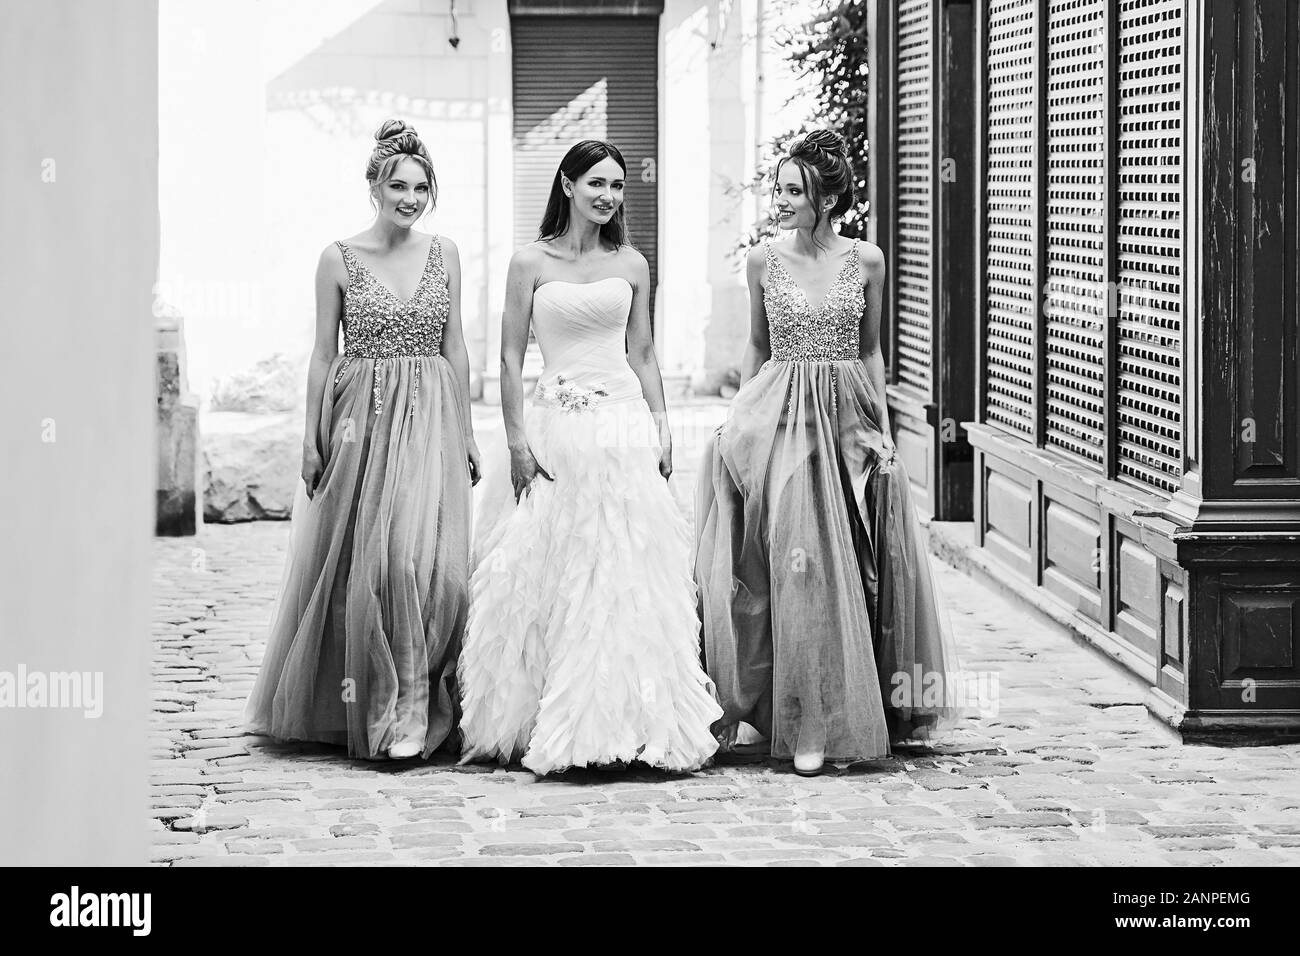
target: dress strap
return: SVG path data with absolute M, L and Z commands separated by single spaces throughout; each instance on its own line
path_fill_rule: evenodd
M 428 256 L 426 262 L 426 271 L 431 267 L 438 273 L 444 272 L 444 265 L 442 248 L 439 235 L 435 234 L 432 237 Z
M 335 243 L 339 248 L 343 257 L 348 275 L 350 281 L 354 279 L 357 266 L 357 261 L 355 255 L 347 244 L 341 240 L 337 240 Z

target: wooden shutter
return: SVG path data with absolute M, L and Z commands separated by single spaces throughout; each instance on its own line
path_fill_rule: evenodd
M 1035 33 L 1038 25 L 1035 0 L 988 0 L 986 208 L 987 238 L 986 275 L 986 338 L 985 417 L 988 423 L 1034 441 L 1035 331 L 1038 292 L 1035 288 L 1035 251 L 1037 187 L 1035 178 L 1036 106 Z
M 1181 249 L 1183 226 L 1181 168 L 1182 135 L 1182 0 L 1123 0 L 1118 7 L 1118 92 L 1117 201 L 1118 311 L 1117 334 L 1118 390 L 1117 396 L 1118 474 L 1150 487 L 1167 491 L 1177 490 L 1182 472 L 1181 426 L 1182 278 Z
M 1108 297 L 1105 256 L 1106 191 L 1105 170 L 1106 0 L 1050 0 L 1047 25 L 1046 256 L 1044 371 L 1046 382 L 1045 445 L 1074 455 L 1099 469 L 1104 467 L 1106 416 L 1105 376 Z
M 893 356 L 899 382 L 916 388 L 927 397 L 931 396 L 934 239 L 935 198 L 933 191 L 935 129 L 933 79 L 936 67 L 933 36 L 934 3 L 930 0 L 906 0 L 900 4 L 897 16 L 897 157 L 896 180 L 897 209 L 896 320 Z
M 511 18 L 512 39 L 515 159 L 515 233 L 517 246 L 535 240 L 553 179 L 562 155 L 577 141 L 588 138 L 608 140 L 620 149 L 628 166 L 625 206 L 631 240 L 650 262 L 652 290 L 657 280 L 658 205 L 657 201 L 658 83 L 658 16 L 602 16 L 577 13 L 569 15 L 518 15 Z

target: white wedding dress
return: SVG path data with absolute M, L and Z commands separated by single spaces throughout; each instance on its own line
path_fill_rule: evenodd
M 626 355 L 625 336 L 633 290 L 624 278 L 612 277 L 588 283 L 546 282 L 534 292 L 532 322 L 546 364 L 533 400 L 525 410 L 525 431 L 534 456 L 553 481 L 540 476 L 516 506 L 503 447 L 487 451 L 476 520 L 467 632 L 457 668 L 462 704 L 463 760 L 520 761 L 539 776 L 573 767 L 637 762 L 672 771 L 697 770 L 718 748 L 709 727 L 722 716 L 712 685 L 700 665 L 691 532 L 658 469 L 658 432 Z

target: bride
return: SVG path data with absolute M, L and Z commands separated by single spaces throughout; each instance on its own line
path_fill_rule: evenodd
M 626 164 L 612 144 L 583 140 L 568 151 L 556 172 L 538 240 L 517 252 L 510 263 L 502 332 L 502 403 L 509 457 L 509 486 L 503 468 L 485 465 L 485 486 L 476 521 L 470 612 L 458 671 L 463 703 L 463 761 L 518 759 L 538 776 L 574 767 L 641 763 L 672 771 L 697 770 L 717 749 L 709 726 L 723 714 L 700 664 L 689 525 L 669 492 L 671 441 L 648 315 L 649 275 L 647 260 L 628 243 L 623 202 Z M 522 366 L 531 325 L 546 364 L 527 412 L 523 402 Z

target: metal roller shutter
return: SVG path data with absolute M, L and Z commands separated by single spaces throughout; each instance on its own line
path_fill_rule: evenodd
M 1096 468 L 1104 467 L 1106 418 L 1105 375 L 1108 295 L 1105 256 L 1106 176 L 1105 164 L 1106 0 L 1050 0 L 1047 29 L 1047 140 L 1045 351 L 1046 404 L 1045 445 L 1075 455 Z
M 986 376 L 985 417 L 989 423 L 1034 441 L 1035 329 L 1038 298 L 1034 276 L 1037 213 L 1036 156 L 1036 66 L 1035 62 L 1036 6 L 1035 0 L 989 0 L 988 12 L 986 210 L 987 232 L 986 291 Z
M 631 240 L 650 262 L 652 291 L 657 282 L 658 44 L 659 17 L 572 15 L 515 16 L 511 18 L 513 75 L 515 163 L 515 229 L 517 246 L 535 240 L 556 169 L 567 148 L 584 138 L 608 140 L 620 149 L 628 166 L 625 206 Z
M 932 185 L 935 141 L 933 94 L 935 63 L 933 36 L 935 11 L 932 0 L 907 0 L 899 5 L 897 20 L 897 216 L 896 317 L 894 359 L 899 381 L 917 389 L 927 398 L 932 396 L 931 338 L 933 307 L 933 231 L 935 204 Z
M 1117 342 L 1118 382 L 1117 419 L 1119 475 L 1156 489 L 1176 491 L 1182 472 L 1181 352 L 1182 244 L 1182 0 L 1128 0 L 1119 4 L 1117 205 L 1118 307 Z

